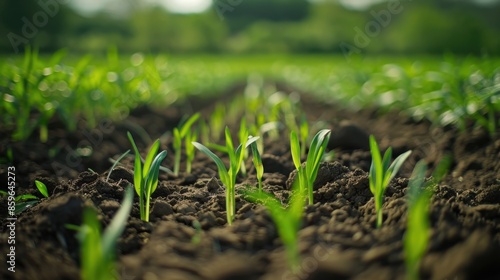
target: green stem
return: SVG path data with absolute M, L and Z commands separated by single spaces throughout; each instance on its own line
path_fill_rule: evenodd
M 149 222 L 149 218 L 150 206 L 150 196 L 148 196 L 147 198 L 146 196 L 145 207 L 145 219 L 143 219 L 147 222 Z
M 381 228 L 383 221 L 383 213 L 381 208 L 378 208 L 377 211 L 377 220 L 376 224 L 377 228 Z
M 179 146 L 179 149 L 176 149 L 175 154 L 174 170 L 174 174 L 177 176 L 179 173 L 181 157 L 181 149 Z
M 299 271 L 300 267 L 300 258 L 298 248 L 296 240 L 295 242 L 289 242 L 291 243 L 286 245 L 288 245 L 286 249 L 287 251 L 287 256 L 289 264 L 290 267 L 293 273 L 297 273 Z
M 227 186 L 226 189 L 226 207 L 227 221 L 229 225 L 231 225 L 233 220 L 234 215 L 234 211 L 235 197 L 234 187 Z

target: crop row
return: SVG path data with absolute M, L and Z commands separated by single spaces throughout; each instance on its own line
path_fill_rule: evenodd
M 71 57 L 63 49 L 48 57 L 40 57 L 37 51 L 28 48 L 24 57 L 9 57 L 0 66 L 0 114 L 3 124 L 13 131 L 12 140 L 24 140 L 37 132 L 42 143 L 48 140 L 48 123 L 54 118 L 61 119 L 69 131 L 75 131 L 78 122 L 83 120 L 90 129 L 96 126 L 96 119 L 104 117 L 116 120 L 125 118 L 131 110 L 140 105 L 169 106 L 192 95 L 217 98 L 216 94 L 236 80 L 248 79 L 249 90 L 263 78 L 285 82 L 314 94 L 322 101 L 346 104 L 352 108 L 377 107 L 384 111 L 400 109 L 416 119 L 427 119 L 439 125 L 454 125 L 464 131 L 472 126 L 484 127 L 493 135 L 499 127 L 500 97 L 500 69 L 497 58 L 482 59 L 469 57 L 463 58 L 449 57 L 441 58 L 429 57 L 377 59 L 373 58 L 349 62 L 338 56 L 215 56 L 171 57 L 164 55 L 155 56 L 136 53 L 130 56 L 120 55 L 112 48 L 105 57 L 87 55 L 79 58 Z M 387 59 L 395 63 L 386 63 Z
M 313 204 L 313 185 L 329 139 L 330 131 L 322 128 L 309 142 L 309 125 L 291 100 L 283 97 L 280 103 L 260 107 L 264 110 L 276 110 L 276 120 L 272 118 L 273 114 L 258 116 L 253 120 L 261 119 L 262 124 L 258 126 L 251 120 L 246 123 L 248 118 L 244 116 L 237 137 L 241 143 L 236 149 L 230 131 L 226 126 L 223 130 L 225 146 L 218 145 L 219 137 L 199 136 L 206 122 L 198 113 L 181 122 L 173 134 L 178 143 L 184 143 L 184 153 L 187 159 L 192 147 L 196 148 L 210 157 L 217 166 L 219 176 L 226 190 L 226 204 L 227 222 L 230 227 L 234 219 L 235 207 L 235 188 L 236 176 L 241 175 L 244 157 L 250 157 L 250 153 L 246 153 L 247 147 L 251 148 L 256 175 L 259 182 L 259 188 L 247 186 L 240 196 L 244 199 L 264 205 L 268 210 L 277 227 L 277 231 L 285 246 L 291 271 L 296 271 L 300 264 L 300 258 L 297 246 L 305 204 Z M 82 225 L 68 225 L 68 228 L 76 230 L 81 243 L 81 271 L 83 279 L 109 279 L 114 271 L 114 256 L 116 243 L 124 228 L 132 205 L 134 188 L 139 199 L 140 219 L 149 222 L 149 207 L 151 194 L 155 191 L 162 162 L 166 155 L 166 151 L 159 152 L 160 144 L 159 139 L 153 143 L 143 159 L 130 133 L 129 139 L 135 153 L 134 162 L 134 187 L 127 190 L 122 206 L 106 230 L 102 233 L 94 210 L 85 211 Z M 422 161 L 418 163 L 409 182 L 408 213 L 408 223 L 404 241 L 408 275 L 409 279 L 417 279 L 419 263 L 427 245 L 429 233 L 428 208 L 433 189 L 446 172 L 448 161 L 444 160 L 436 169 L 431 181 L 425 181 L 426 167 Z M 272 194 L 263 191 L 261 180 L 264 169 L 260 156 L 263 152 L 262 137 L 273 137 L 271 132 L 277 132 L 277 126 L 269 125 L 280 121 L 290 133 L 290 152 L 298 174 L 292 188 L 292 193 L 286 206 Z M 402 154 L 391 163 L 391 148 L 382 157 L 375 139 L 371 136 L 370 143 L 372 162 L 369 174 L 370 187 L 375 199 L 377 220 L 376 227 L 382 227 L 382 202 L 385 189 L 411 151 Z M 208 146 L 229 158 L 229 169 L 221 160 Z M 221 114 L 214 112 L 208 121 L 221 122 Z M 175 153 L 181 153 L 182 145 L 174 145 Z M 198 138 L 202 139 L 203 144 L 192 140 Z M 109 172 L 116 166 L 117 160 Z M 268 125 L 275 129 L 267 129 Z M 310 143 L 308 150 L 305 146 Z

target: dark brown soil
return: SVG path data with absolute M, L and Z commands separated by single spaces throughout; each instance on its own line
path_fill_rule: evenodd
M 402 240 L 406 229 L 406 197 L 408 178 L 416 161 L 425 159 L 431 168 L 447 153 L 453 157 L 452 169 L 433 197 L 430 212 L 432 230 L 428 250 L 421 264 L 421 274 L 424 279 L 500 279 L 500 156 L 500 140 L 498 132 L 492 139 L 485 131 L 473 130 L 461 133 L 450 127 L 435 127 L 424 121 L 416 122 L 396 111 L 381 115 L 375 110 L 349 111 L 333 104 L 322 104 L 303 97 L 302 105 L 311 123 L 319 121 L 327 123 L 333 131 L 329 147 L 335 151 L 335 160 L 322 164 L 315 186 L 315 204 L 306 208 L 299 234 L 302 265 L 298 274 L 287 271 L 286 255 L 273 222 L 263 207 L 237 197 L 237 215 L 232 227 L 226 224 L 224 190 L 216 176 L 216 166 L 206 157 L 198 152 L 191 175 L 181 174 L 178 178 L 161 172 L 158 190 L 153 194 L 150 224 L 140 220 L 137 197 L 124 233 L 118 244 L 118 273 L 122 279 L 403 279 L 405 270 Z M 106 179 L 111 164 L 107 158 L 116 158 L 130 147 L 125 131 L 131 131 L 138 135 L 143 129 L 153 139 L 161 137 L 163 149 L 167 149 L 169 154 L 163 165 L 172 169 L 173 152 L 168 134 L 184 114 L 199 110 L 209 113 L 213 104 L 202 107 L 196 105 L 158 110 L 138 108 L 124 122 L 114 123 L 104 120 L 98 129 L 86 130 L 84 120 L 77 132 L 66 132 L 58 120 L 51 123 L 48 143 L 40 144 L 35 136 L 27 143 L 11 143 L 6 136 L 1 138 L 0 153 L 5 159 L 8 148 L 13 151 L 14 163 L 2 163 L 0 174 L 1 186 L 7 185 L 7 166 L 16 166 L 17 194 L 30 193 L 39 196 L 33 182 L 36 178 L 47 184 L 50 196 L 18 216 L 16 223 L 16 273 L 8 272 L 6 266 L 7 244 L 6 197 L 1 202 L 2 227 L 0 261 L 4 267 L 0 279 L 77 279 L 79 275 L 79 245 L 74 232 L 65 228 L 66 224 L 80 224 L 83 208 L 93 205 L 98 211 L 104 227 L 120 207 L 126 185 L 133 182 L 132 162 L 129 158 Z M 395 156 L 410 149 L 414 152 L 387 189 L 383 208 L 384 222 L 382 228 L 376 229 L 373 197 L 369 190 L 367 173 L 371 159 L 367 146 L 369 133 L 375 135 L 382 149 L 393 146 Z M 289 194 L 289 181 L 293 168 L 286 137 L 275 141 L 265 141 L 264 169 L 264 189 L 285 201 Z M 250 159 L 247 163 L 249 177 L 239 179 L 238 189 L 257 184 Z M 136 138 L 140 149 L 145 149 L 148 139 Z M 192 223 L 197 219 L 203 230 L 197 233 Z M 1 127 L 2 135 L 10 135 L 10 128 Z M 200 237 L 200 242 L 193 242 L 193 236 Z

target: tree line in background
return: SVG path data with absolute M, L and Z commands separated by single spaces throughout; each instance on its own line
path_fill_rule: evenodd
M 224 52 L 241 53 L 264 52 L 295 52 L 318 53 L 332 52 L 355 53 L 434 53 L 451 52 L 463 54 L 500 54 L 500 3 L 496 2 L 487 6 L 477 5 L 470 1 L 454 1 L 450 0 L 390 1 L 377 4 L 364 11 L 348 10 L 336 1 L 274 0 L 231 1 L 215 0 L 212 8 L 203 14 L 172 14 L 159 7 L 132 5 L 125 13 L 113 14 L 105 11 L 89 16 L 80 15 L 61 0 L 31 1 L 4 0 L 0 5 L 0 51 L 5 53 L 20 52 L 26 44 L 35 44 L 43 51 L 53 51 L 64 47 L 76 52 L 103 51 L 114 45 L 123 52 L 200 52 L 211 53 Z

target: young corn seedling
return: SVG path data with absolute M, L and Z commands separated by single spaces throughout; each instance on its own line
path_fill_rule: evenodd
M 174 136 L 173 141 L 173 145 L 175 153 L 174 170 L 174 175 L 178 177 L 180 166 L 181 156 L 182 144 L 182 140 L 185 139 L 188 134 L 188 133 L 192 133 L 191 130 L 192 125 L 196 122 L 200 115 L 201 114 L 197 113 L 196 114 L 192 116 L 178 128 L 174 128 L 173 133 Z
M 290 267 L 293 272 L 297 272 L 300 265 L 300 258 L 298 246 L 298 234 L 301 224 L 301 219 L 303 214 L 306 197 L 306 193 L 297 188 L 297 184 L 294 184 L 294 189 L 290 199 L 288 209 L 284 208 L 279 200 L 271 194 L 257 190 L 245 192 L 245 199 L 257 203 L 264 205 L 269 212 L 277 228 L 278 233 L 286 249 L 288 262 Z
M 257 144 L 257 142 L 252 142 L 251 147 L 253 157 L 252 161 L 253 161 L 256 172 L 256 176 L 258 181 L 258 185 L 259 191 L 262 191 L 262 187 L 263 187 L 262 183 L 262 179 L 264 171 L 264 170 L 261 157 L 259 151 Z
M 370 190 L 374 196 L 377 217 L 376 224 L 377 228 L 381 227 L 383 220 L 382 206 L 384 193 L 389 183 L 399 170 L 402 165 L 411 153 L 411 151 L 407 151 L 396 158 L 392 164 L 390 164 L 392 153 L 392 148 L 387 149 L 382 159 L 379 148 L 373 135 L 370 135 L 370 148 L 372 157 L 372 161 L 369 173 L 369 182 Z
M 228 224 L 231 225 L 235 214 L 235 191 L 236 177 L 240 169 L 243 159 L 243 150 L 256 141 L 260 137 L 252 137 L 244 140 L 235 150 L 233 144 L 229 129 L 227 126 L 225 132 L 226 144 L 226 148 L 225 150 L 229 157 L 230 164 L 229 171 L 225 166 L 221 159 L 205 146 L 197 142 L 192 142 L 193 145 L 199 150 L 208 156 L 216 163 L 220 179 L 226 188 L 226 211 Z
M 95 210 L 91 208 L 85 208 L 83 215 L 83 224 L 79 226 L 73 225 L 66 225 L 67 228 L 78 231 L 77 236 L 80 242 L 81 278 L 84 280 L 100 280 L 117 279 L 117 275 L 114 262 L 115 258 L 116 244 L 124 229 L 132 207 L 133 197 L 133 191 L 130 185 L 125 192 L 125 196 L 118 211 L 113 218 L 110 224 L 101 235 L 101 227 Z
M 420 261 L 427 249 L 430 228 L 429 213 L 430 200 L 433 194 L 433 188 L 444 176 L 448 169 L 450 161 L 449 158 L 444 158 L 439 164 L 432 175 L 432 181 L 425 182 L 425 175 L 427 170 L 427 166 L 423 161 L 419 161 L 415 167 L 409 182 L 407 229 L 403 241 L 404 248 L 407 279 L 412 280 L 419 280 L 419 269 Z
M 313 185 L 318 173 L 320 162 L 324 153 L 329 140 L 331 131 L 326 129 L 322 129 L 314 137 L 311 143 L 305 166 L 302 167 L 300 153 L 301 155 L 301 149 L 298 137 L 296 132 L 292 130 L 290 137 L 291 152 L 294 165 L 295 165 L 297 172 L 296 181 L 297 179 L 300 191 L 307 190 L 309 204 L 313 205 Z M 301 144 L 305 145 L 307 144 L 303 143 Z
M 135 152 L 134 171 L 134 184 L 136 192 L 139 196 L 140 208 L 140 219 L 149 223 L 150 196 L 157 189 L 160 164 L 167 155 L 167 151 L 163 151 L 157 155 L 156 154 L 159 149 L 160 143 L 159 139 L 154 142 L 149 151 L 143 165 L 142 166 L 140 154 L 134 141 L 132 136 L 129 131 L 127 134 Z

